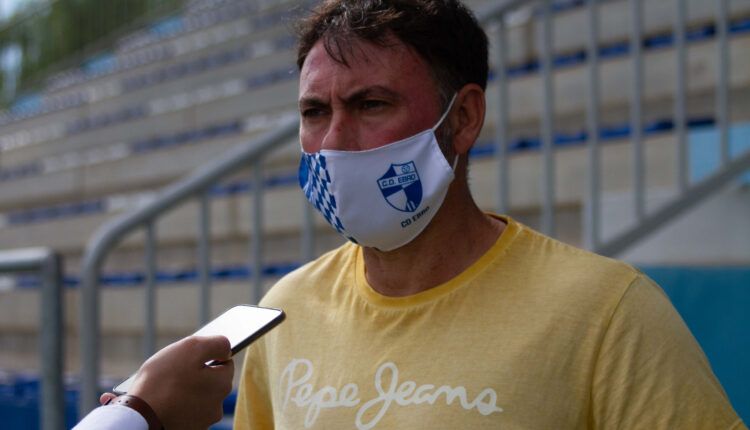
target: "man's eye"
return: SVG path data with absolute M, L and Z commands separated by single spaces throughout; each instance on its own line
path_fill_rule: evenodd
M 301 112 L 301 116 L 304 118 L 309 119 L 313 119 L 322 116 L 324 113 L 323 109 L 317 108 L 309 108 L 307 109 L 303 109 Z
M 382 108 L 386 106 L 386 102 L 379 100 L 364 100 L 361 104 L 361 108 L 364 110 L 376 110 Z

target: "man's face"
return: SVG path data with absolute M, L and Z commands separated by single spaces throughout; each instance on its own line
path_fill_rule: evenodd
M 372 149 L 414 135 L 435 125 L 441 114 L 437 87 L 426 63 L 411 49 L 394 39 L 393 46 L 383 47 L 363 41 L 354 41 L 352 50 L 347 52 L 348 66 L 338 63 L 328 55 L 321 40 L 310 51 L 303 65 L 300 76 L 299 107 L 301 116 L 300 139 L 304 152 L 316 152 L 322 149 L 357 151 Z

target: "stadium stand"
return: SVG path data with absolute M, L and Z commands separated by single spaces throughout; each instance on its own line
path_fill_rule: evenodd
M 104 222 L 159 198 L 157 191 L 231 149 L 273 130 L 296 116 L 297 75 L 291 25 L 314 1 L 191 0 L 182 11 L 121 38 L 108 52 L 100 52 L 78 67 L 50 77 L 42 91 L 20 97 L 0 118 L 0 250 L 46 245 L 62 253 L 65 261 L 66 426 L 75 422 L 79 398 L 82 261 L 86 243 Z M 597 50 L 601 67 L 599 138 L 601 142 L 604 241 L 634 222 L 629 197 L 633 179 L 630 140 L 642 134 L 646 153 L 645 183 L 650 211 L 669 201 L 677 190 L 675 160 L 677 126 L 673 110 L 676 43 L 672 1 L 643 1 L 643 125 L 635 130 L 629 119 L 631 59 L 629 2 L 621 0 L 598 0 L 600 35 Z M 707 246 L 689 255 L 685 241 L 675 240 L 701 221 L 685 218 L 622 255 L 660 282 L 698 337 L 745 421 L 750 418 L 747 366 L 727 360 L 727 345 L 747 318 L 742 309 L 722 307 L 718 300 L 747 300 L 750 260 L 747 194 L 750 178 L 747 174 L 702 210 L 720 214 L 736 231 L 712 229 L 726 249 Z M 551 72 L 555 83 L 554 121 L 556 237 L 579 246 L 586 245 L 583 215 L 589 203 L 586 188 L 588 63 L 585 2 L 576 0 L 552 1 L 554 54 Z M 510 214 L 535 228 L 543 225 L 543 137 L 540 133 L 543 79 L 539 42 L 543 31 L 534 1 L 507 16 L 508 136 Z M 35 428 L 39 403 L 38 357 L 39 279 L 33 276 L 0 277 L 0 421 L 12 428 Z M 109 256 L 102 271 L 102 388 L 131 372 L 143 359 L 145 255 L 143 231 L 127 237 Z M 695 183 L 719 170 L 719 121 L 715 112 L 718 72 L 716 64 L 717 26 L 714 1 L 686 0 L 687 92 L 685 99 L 690 182 Z M 193 331 L 199 322 L 201 272 L 195 259 L 200 210 L 196 201 L 175 208 L 157 223 L 158 253 L 156 320 L 158 346 Z M 210 188 L 212 316 L 234 303 L 247 302 L 252 296 L 253 268 L 249 266 L 254 204 L 250 197 L 255 189 L 249 168 Z M 263 164 L 263 262 L 261 276 L 264 288 L 303 263 L 302 215 L 304 203 L 297 187 L 298 148 L 293 139 L 278 148 Z M 750 3 L 746 0 L 729 1 L 729 146 L 732 157 L 747 153 L 750 145 Z M 487 123 L 472 154 L 471 180 L 474 193 L 481 206 L 491 211 L 498 207 L 497 119 L 499 69 L 493 68 L 489 90 Z M 315 256 L 342 242 L 315 218 Z M 750 344 L 734 342 L 732 356 L 749 358 Z M 466 2 L 477 11 L 498 1 L 477 0 Z M 716 294 L 705 297 L 703 286 L 717 281 Z M 227 415 L 232 415 L 234 396 L 224 402 Z M 715 312 L 725 312 L 726 321 L 712 321 Z M 491 39 L 496 38 L 496 26 L 487 26 Z M 232 428 L 228 420 L 214 428 Z

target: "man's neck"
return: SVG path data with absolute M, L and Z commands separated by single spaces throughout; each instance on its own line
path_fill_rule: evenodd
M 485 214 L 477 207 L 470 195 L 467 184 L 454 182 L 441 208 L 423 232 L 410 243 L 393 251 L 383 252 L 373 248 L 363 248 L 366 277 L 369 284 L 379 293 L 388 296 L 408 296 L 424 291 L 442 284 L 457 276 L 479 259 L 484 253 L 492 247 L 506 226 L 502 221 Z M 460 187 L 466 187 L 466 190 L 459 190 Z

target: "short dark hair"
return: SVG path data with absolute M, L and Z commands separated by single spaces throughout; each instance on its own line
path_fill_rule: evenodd
M 347 65 L 346 55 L 351 52 L 353 39 L 360 39 L 386 47 L 392 44 L 391 35 L 416 51 L 429 66 L 444 99 L 468 83 L 475 83 L 486 89 L 488 74 L 488 41 L 485 33 L 470 10 L 458 0 L 325 0 L 313 10 L 309 16 L 298 23 L 298 46 L 297 65 L 301 69 L 308 54 L 315 44 L 322 39 L 327 53 L 336 61 Z

